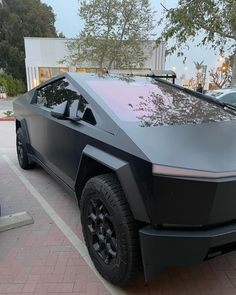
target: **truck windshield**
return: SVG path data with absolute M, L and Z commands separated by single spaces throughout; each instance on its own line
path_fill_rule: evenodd
M 119 79 L 115 78 L 94 80 L 87 81 L 87 83 L 92 90 L 102 99 L 119 119 L 123 121 L 138 122 L 140 126 L 154 126 L 165 125 L 188 124 L 197 124 L 222 121 L 228 121 L 236 118 L 235 116 L 227 112 L 222 108 L 208 102 L 186 93 L 182 90 L 176 88 L 171 85 L 164 83 L 160 81 L 156 81 L 150 78 L 141 78 Z

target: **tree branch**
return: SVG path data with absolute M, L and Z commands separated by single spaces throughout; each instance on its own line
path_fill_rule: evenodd
M 170 10 L 168 9 L 161 3 L 160 4 L 163 8 L 164 10 L 168 12 Z
M 214 32 L 220 35 L 225 38 L 229 38 L 235 40 L 236 40 L 236 36 L 235 38 L 234 36 L 223 32 L 218 30 L 214 29 Z M 200 25 L 200 27 L 206 31 L 209 31 L 209 29 L 206 24 L 203 23 L 201 19 L 200 21 L 198 18 L 197 22 L 193 22 L 195 23 L 193 24 Z

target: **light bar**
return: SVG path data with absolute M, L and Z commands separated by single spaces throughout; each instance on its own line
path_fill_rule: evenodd
M 236 171 L 222 172 L 212 172 L 199 170 L 195 170 L 183 168 L 173 167 L 161 165 L 154 164 L 152 168 L 152 170 L 153 174 L 166 175 L 172 176 L 191 177 L 195 177 L 212 178 L 231 177 L 236 176 Z

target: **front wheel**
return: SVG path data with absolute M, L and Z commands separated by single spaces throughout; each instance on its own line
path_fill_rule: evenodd
M 23 131 L 21 128 L 18 128 L 16 134 L 16 143 L 17 155 L 19 164 L 22 169 L 30 169 L 35 167 L 37 163 L 29 161 L 28 156 L 26 145 L 26 143 Z
M 102 276 L 113 284 L 124 285 L 136 274 L 140 267 L 140 255 L 138 234 L 138 230 L 121 186 L 115 175 L 111 174 L 104 174 L 90 179 L 86 184 L 81 197 L 81 220 L 85 241 L 91 258 L 96 268 Z

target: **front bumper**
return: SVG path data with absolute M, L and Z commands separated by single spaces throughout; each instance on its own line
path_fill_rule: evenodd
M 236 223 L 232 223 L 227 225 L 217 227 L 209 229 L 195 230 L 163 229 L 158 229 L 148 226 L 139 231 L 143 264 L 144 268 L 145 279 L 149 280 L 166 267 L 173 265 L 189 265 L 197 263 L 228 252 L 234 251 L 236 248 Z
M 235 195 L 236 189 L 236 177 L 232 178 L 218 178 L 212 179 L 192 178 L 183 178 L 159 176 L 155 175 L 153 178 L 153 191 L 150 195 L 150 217 L 153 226 L 157 227 L 161 225 L 174 225 L 194 227 L 207 226 L 212 226 L 236 220 L 236 199 Z

